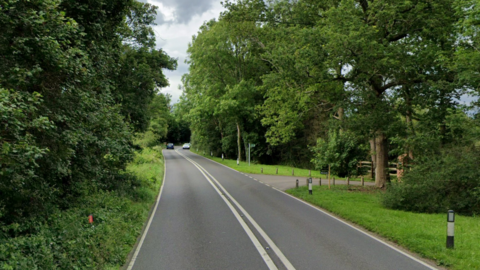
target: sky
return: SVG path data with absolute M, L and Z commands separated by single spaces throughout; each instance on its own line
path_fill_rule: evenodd
M 157 49 L 161 48 L 170 56 L 178 60 L 178 68 L 174 71 L 164 70 L 164 73 L 169 80 L 170 86 L 161 89 L 161 93 L 167 93 L 172 95 L 172 102 L 176 103 L 183 92 L 178 88 L 181 84 L 181 78 L 183 74 L 188 73 L 188 65 L 184 63 L 187 56 L 187 49 L 193 35 L 196 35 L 201 25 L 205 22 L 214 18 L 218 19 L 220 13 L 224 10 L 221 4 L 221 0 L 140 0 L 140 1 L 158 6 L 156 24 L 153 28 L 156 36 Z

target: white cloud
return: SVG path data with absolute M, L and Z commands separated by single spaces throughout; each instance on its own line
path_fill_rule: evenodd
M 220 1 L 212 4 L 211 5 L 210 9 L 198 15 L 193 15 L 187 23 L 177 22 L 182 20 L 175 19 L 175 15 L 179 13 L 174 9 L 169 7 L 165 9 L 161 8 L 167 6 L 157 1 L 148 1 L 148 2 L 158 6 L 164 21 L 167 22 L 160 25 L 154 26 L 158 48 L 161 48 L 170 56 L 178 59 L 178 67 L 176 71 L 164 71 L 170 83 L 171 86 L 161 89 L 161 93 L 168 93 L 172 95 L 172 102 L 177 103 L 182 93 L 182 91 L 178 89 L 181 84 L 181 79 L 182 75 L 188 72 L 188 65 L 184 63 L 187 55 L 188 44 L 192 41 L 192 36 L 197 34 L 200 27 L 203 23 L 219 16 L 219 15 L 224 9 L 220 3 Z

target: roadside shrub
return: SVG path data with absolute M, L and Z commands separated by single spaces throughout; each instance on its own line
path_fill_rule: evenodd
M 480 151 L 472 148 L 457 148 L 442 151 L 441 155 L 431 156 L 424 159 L 402 178 L 403 183 L 395 183 L 388 187 L 386 192 L 382 200 L 384 206 L 388 208 L 417 212 L 432 213 L 444 212 L 450 209 L 454 210 L 458 213 L 469 215 L 480 214 L 480 169 L 479 165 L 480 157 Z
M 29 226 L 35 226 L 37 233 L 29 235 L 21 235 L 16 237 L 0 239 L 0 269 L 103 269 L 108 265 L 122 265 L 131 247 L 135 243 L 136 238 L 148 213 L 148 207 L 141 208 L 134 205 L 129 199 L 118 196 L 115 192 L 100 192 L 94 195 L 81 199 L 79 205 L 66 211 L 58 211 L 50 215 L 45 223 L 37 224 L 31 220 Z M 19 228 L 19 224 L 13 224 L 9 226 L 2 227 L 3 232 L 15 233 Z M 94 214 L 94 225 L 88 224 L 88 214 Z M 148 197 L 147 205 L 152 200 Z
M 110 182 L 103 182 L 108 185 L 94 192 L 84 194 L 73 202 L 68 209 L 53 208 L 43 211 L 41 216 L 34 216 L 17 223 L 6 224 L 1 222 L 1 217 L 6 214 L 0 201 L 0 270 L 1 269 L 117 269 L 124 264 L 126 258 L 137 238 L 148 215 L 150 207 L 155 200 L 163 174 L 163 164 L 161 152 L 147 149 L 141 152 L 143 159 L 149 159 L 148 156 L 155 156 L 150 163 L 137 164 L 133 162 L 128 165 L 128 171 L 117 175 Z M 94 224 L 89 224 L 88 217 L 91 213 L 94 218 Z M 159 181 L 153 182 L 152 177 L 158 175 Z
M 367 156 L 368 152 L 368 148 L 362 144 L 360 139 L 350 132 L 344 132 L 342 133 L 334 131 L 329 132 L 328 140 L 326 140 L 319 138 L 316 146 L 311 148 L 311 150 L 314 154 L 314 158 L 312 161 L 318 169 L 328 168 L 330 164 L 332 173 L 341 177 L 344 177 L 357 174 L 357 164 Z

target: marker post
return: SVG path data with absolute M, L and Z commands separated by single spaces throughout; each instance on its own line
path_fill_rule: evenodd
M 308 184 L 309 194 L 312 195 L 312 190 L 313 186 L 312 182 L 312 178 L 308 178 Z
M 455 214 L 453 210 L 449 210 L 447 216 L 447 235 L 446 248 L 451 249 L 455 248 L 454 247 L 454 230 Z

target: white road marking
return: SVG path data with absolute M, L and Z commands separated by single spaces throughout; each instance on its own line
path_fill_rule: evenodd
M 390 248 L 411 259 L 415 261 L 432 270 L 439 270 L 436 268 L 419 259 L 418 259 L 411 255 L 397 248 L 381 239 L 354 226 L 336 217 L 324 210 L 318 207 L 308 203 L 285 192 L 277 188 L 274 187 L 272 188 L 283 194 L 288 196 L 309 206 L 324 214 L 325 214 L 338 221 L 365 235 Z M 236 170 L 225 165 L 219 163 L 215 161 L 205 158 L 205 159 L 218 164 L 227 168 L 231 170 L 236 171 Z
M 162 183 L 162 188 L 161 186 L 160 192 L 158 196 L 157 201 L 154 208 L 149 220 L 145 229 L 138 245 L 136 248 L 135 252 L 127 268 L 127 270 L 131 270 L 132 269 L 137 258 L 146 236 L 148 232 L 155 214 L 162 194 L 163 193 L 163 189 L 165 185 L 166 175 L 166 160 L 164 157 L 164 175 Z
M 196 167 L 204 176 L 214 189 L 220 196 L 224 201 L 230 209 L 244 230 L 247 234 L 259 253 L 262 258 L 267 265 L 269 269 L 274 270 L 278 270 L 278 269 L 270 257 L 252 231 L 241 217 L 237 210 L 233 206 L 227 199 L 225 196 L 225 193 L 230 199 L 234 200 L 229 193 L 225 192 L 225 190 L 223 194 L 205 173 L 207 171 L 201 167 L 201 166 L 179 152 L 175 151 L 182 156 Z
M 295 270 L 295 269 L 288 259 L 286 257 L 276 245 L 273 241 L 248 213 L 224 188 L 209 172 L 205 170 L 205 171 L 219 186 L 223 192 L 229 196 L 229 197 L 234 203 L 244 214 L 247 218 L 266 241 L 276 254 L 277 256 L 282 262 L 288 270 Z
M 288 270 L 295 270 L 294 266 L 290 262 L 273 241 L 258 224 L 249 214 L 226 190 L 209 172 L 200 165 L 194 161 L 180 153 L 178 153 L 188 160 L 193 164 L 199 166 L 196 168 L 201 168 L 207 175 L 211 177 L 211 178 L 230 199 L 245 216 L 270 246 L 270 247 Z
M 411 255 L 387 243 L 381 239 L 378 238 L 350 224 L 336 217 L 322 209 L 321 209 L 294 196 L 278 189 L 274 188 L 276 190 L 283 194 L 284 194 L 305 204 L 317 210 L 346 225 L 358 231 L 379 242 L 394 250 L 411 259 L 425 266 L 430 269 L 434 270 L 438 270 L 438 269 L 423 261 L 418 259 Z

